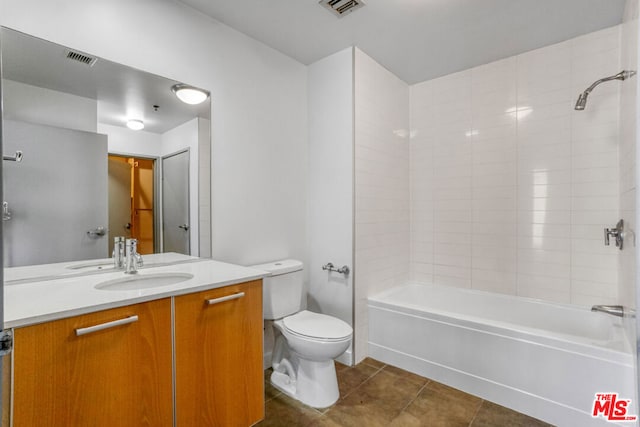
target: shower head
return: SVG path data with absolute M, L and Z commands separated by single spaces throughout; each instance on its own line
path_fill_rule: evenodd
M 575 106 L 575 110 L 581 111 L 585 109 L 588 96 L 595 87 L 602 83 L 613 80 L 619 80 L 623 81 L 635 75 L 637 71 L 629 70 L 624 70 L 613 76 L 606 77 L 598 80 L 588 87 L 584 92 L 580 94 L 578 98 Z
M 578 99 L 575 106 L 575 110 L 581 111 L 585 109 L 586 104 L 588 95 L 589 95 L 589 92 L 585 91 L 579 95 Z

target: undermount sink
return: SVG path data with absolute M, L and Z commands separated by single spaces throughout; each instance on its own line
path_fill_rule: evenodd
M 157 273 L 155 274 L 147 274 L 143 275 L 139 274 L 134 274 L 119 278 L 98 283 L 95 288 L 99 290 L 119 291 L 128 290 L 139 290 L 171 285 L 183 282 L 192 279 L 194 275 L 187 273 Z

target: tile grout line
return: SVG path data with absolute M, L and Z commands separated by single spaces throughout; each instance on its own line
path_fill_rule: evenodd
M 478 407 L 474 415 L 469 424 L 469 427 L 473 427 L 472 426 L 480 411 L 482 407 L 486 401 L 483 399 Z
M 428 384 L 432 382 L 432 380 L 428 379 L 427 379 L 426 383 L 421 387 L 415 395 L 401 410 L 399 414 L 402 414 L 417 398 L 427 386 Z

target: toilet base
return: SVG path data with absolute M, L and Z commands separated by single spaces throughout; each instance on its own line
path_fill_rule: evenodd
M 287 395 L 309 406 L 316 408 L 325 408 L 334 404 L 339 399 L 339 392 L 334 361 L 314 361 L 298 358 L 297 363 L 298 367 L 296 373 L 297 378 L 291 379 L 289 375 L 282 372 L 274 371 L 271 376 L 271 382 L 273 386 Z

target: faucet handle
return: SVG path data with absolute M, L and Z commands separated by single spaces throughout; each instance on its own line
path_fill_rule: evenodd
M 135 260 L 136 264 L 136 267 L 139 268 L 143 267 L 144 263 L 143 260 L 142 255 L 136 252 L 134 255 Z

